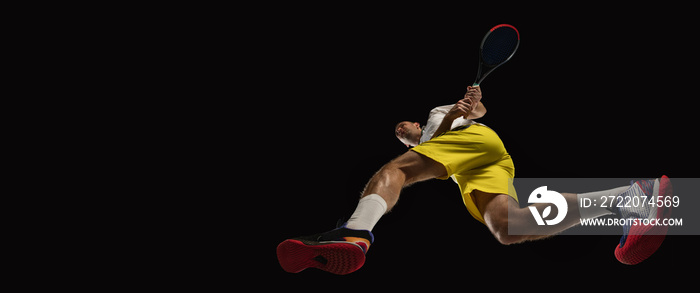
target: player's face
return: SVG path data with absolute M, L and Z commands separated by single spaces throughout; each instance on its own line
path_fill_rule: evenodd
M 416 146 L 419 144 L 421 133 L 420 125 L 416 122 L 405 121 L 398 123 L 395 129 L 395 134 L 398 139 L 407 146 Z

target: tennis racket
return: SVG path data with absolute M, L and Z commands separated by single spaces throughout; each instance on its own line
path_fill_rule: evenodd
M 479 61 L 479 65 L 476 80 L 472 86 L 479 86 L 483 81 L 491 72 L 511 59 L 519 45 L 520 39 L 518 30 L 514 26 L 507 24 L 499 24 L 489 30 L 483 39 L 480 46 Z

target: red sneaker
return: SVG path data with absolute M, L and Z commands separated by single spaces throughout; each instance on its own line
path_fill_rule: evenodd
M 324 233 L 294 238 L 285 240 L 277 246 L 277 256 L 280 264 L 285 271 L 292 273 L 298 273 L 309 267 L 316 268 L 335 274 L 342 275 L 351 273 L 362 267 L 365 262 L 365 255 L 371 243 L 373 243 L 374 237 L 370 231 L 349 229 L 344 226 Z
M 661 221 L 671 216 L 671 205 L 666 204 L 665 198 L 672 196 L 673 189 L 669 178 L 664 175 L 660 179 L 648 180 L 644 180 L 633 182 L 631 188 L 621 194 L 623 199 L 628 196 L 646 198 L 645 203 L 636 206 L 628 207 L 620 207 L 618 214 L 624 219 L 634 218 L 638 220 L 633 223 L 623 226 L 623 235 L 615 250 L 615 256 L 620 262 L 630 265 L 638 264 L 652 255 L 661 245 L 667 233 L 668 226 L 644 224 L 642 220 Z M 665 203 L 660 205 L 656 203 Z

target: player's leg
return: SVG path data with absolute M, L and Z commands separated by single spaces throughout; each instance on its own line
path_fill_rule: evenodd
M 412 151 L 409 151 L 384 165 L 370 180 L 367 184 L 362 194 L 361 198 L 355 211 L 346 224 L 346 227 L 350 229 L 371 231 L 382 215 L 391 210 L 397 202 L 402 188 L 414 183 L 438 177 L 446 176 L 446 171 L 443 165 L 425 156 Z
M 519 243 L 528 240 L 534 240 L 543 238 L 554 235 L 579 224 L 580 215 L 577 206 L 577 195 L 570 193 L 562 193 L 567 202 L 568 208 L 567 214 L 563 221 L 556 225 L 539 226 L 528 208 L 520 208 L 518 203 L 510 196 L 503 194 L 491 194 L 475 190 L 474 193 L 475 202 L 479 210 L 483 211 L 484 220 L 488 228 L 499 242 L 503 244 L 510 244 Z M 517 235 L 509 233 L 509 229 L 512 229 L 524 235 Z M 547 204 L 533 204 L 540 210 Z
M 671 198 L 674 192 L 669 177 L 663 176 L 657 179 L 633 181 L 630 186 L 626 186 L 600 191 L 579 194 L 563 193 L 569 209 L 563 221 L 555 225 L 537 225 L 535 220 L 529 208 L 520 208 L 518 203 L 510 196 L 503 194 L 492 194 L 474 191 L 475 204 L 482 213 L 485 223 L 498 241 L 504 244 L 520 243 L 524 241 L 544 238 L 550 235 L 554 235 L 579 224 L 581 219 L 598 217 L 613 214 L 624 219 L 652 219 L 657 220 L 667 218 L 671 212 L 671 207 L 666 205 L 657 206 L 647 205 L 629 206 L 621 203 L 640 202 L 650 199 L 657 202 Z M 615 249 L 615 254 L 618 260 L 626 264 L 637 264 L 652 255 L 661 245 L 665 237 L 667 230 L 666 226 L 645 225 L 641 220 L 630 224 L 625 224 L 620 242 Z M 585 198 L 600 202 L 602 198 L 611 198 L 615 201 L 605 207 L 601 205 L 584 207 L 577 203 Z M 509 233 L 509 229 L 516 229 L 519 233 Z M 533 205 L 537 207 L 543 207 L 547 203 Z
M 336 274 L 348 274 L 358 269 L 364 264 L 366 252 L 374 239 L 371 230 L 384 213 L 392 208 L 398 200 L 400 192 L 403 187 L 413 183 L 433 178 L 446 176 L 445 167 L 431 159 L 412 151 L 408 151 L 385 165 L 374 175 L 366 186 L 359 203 L 355 211 L 347 223 L 338 228 L 327 232 L 285 240 L 277 248 L 278 260 L 285 271 L 296 273 L 310 267 L 315 267 Z
M 620 195 L 630 188 L 626 186 L 606 190 L 580 194 L 568 193 L 561 193 L 567 204 L 567 213 L 563 221 L 555 225 L 538 225 L 529 208 L 520 208 L 518 203 L 510 196 L 502 194 L 490 194 L 475 190 L 475 199 L 477 207 L 484 212 L 484 219 L 490 230 L 499 241 L 504 244 L 519 243 L 528 240 L 536 240 L 560 233 L 579 224 L 581 218 L 594 218 L 615 213 L 607 208 L 597 208 L 581 209 L 578 203 L 581 198 L 595 198 Z M 537 203 L 532 205 L 541 211 L 550 203 Z M 509 229 L 518 232 L 509 234 Z
M 446 176 L 446 170 L 443 165 L 427 157 L 412 151 L 408 151 L 385 165 L 372 177 L 366 186 L 362 194 L 363 197 L 373 194 L 378 194 L 387 202 L 387 211 L 391 210 L 398 200 L 401 189 L 404 187 L 414 183 L 438 177 Z

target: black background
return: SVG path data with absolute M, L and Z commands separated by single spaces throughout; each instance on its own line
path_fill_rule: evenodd
M 458 187 L 452 181 L 430 180 L 405 189 L 397 206 L 374 227 L 375 241 L 361 270 L 344 277 L 312 269 L 296 274 L 285 273 L 277 263 L 274 247 L 285 239 L 334 229 L 337 219 L 350 217 L 366 181 L 385 163 L 407 150 L 393 135 L 393 127 L 403 119 L 424 123 L 431 108 L 458 101 L 475 78 L 479 42 L 488 29 L 500 23 L 510 23 L 520 30 L 521 42 L 516 55 L 482 82 L 483 100 L 489 112 L 479 121 L 497 131 L 516 165 L 516 177 L 608 178 L 698 177 L 696 104 L 697 32 L 690 19 L 678 14 L 683 8 L 626 7 L 614 11 L 609 7 L 583 7 L 572 4 L 566 7 L 521 7 L 509 14 L 463 8 L 423 9 L 420 5 L 377 9 L 373 7 L 296 8 L 292 13 L 279 7 L 249 26 L 264 29 L 249 46 L 260 54 L 252 58 L 256 65 L 249 75 L 262 81 L 261 88 L 249 98 L 259 110 L 263 128 L 239 145 L 252 149 L 274 147 L 276 151 L 256 150 L 260 162 L 251 167 L 263 214 L 255 226 L 257 240 L 252 270 L 271 277 L 269 285 L 283 284 L 292 288 L 311 288 L 321 280 L 333 280 L 328 290 L 346 287 L 399 288 L 412 284 L 473 286 L 480 283 L 496 290 L 510 288 L 541 289 L 561 281 L 580 287 L 600 288 L 621 283 L 639 286 L 690 281 L 688 269 L 700 259 L 694 246 L 699 236 L 669 236 L 654 256 L 634 267 L 619 263 L 612 254 L 620 236 L 564 236 L 509 246 L 500 245 L 483 225 L 471 217 L 462 203 Z

